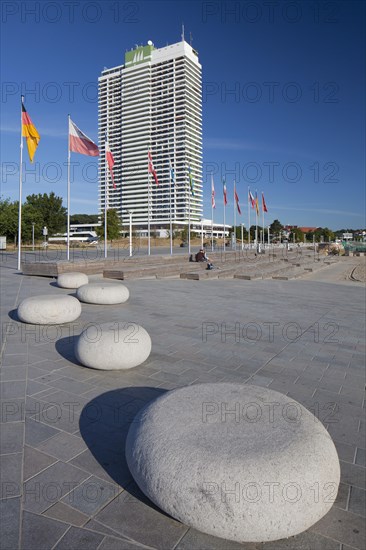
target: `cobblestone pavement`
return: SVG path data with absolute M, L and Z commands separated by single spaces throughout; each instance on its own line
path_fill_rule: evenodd
M 73 294 L 57 287 L 49 278 L 20 276 L 8 263 L 2 270 L 2 292 L 1 315 L 3 336 L 1 378 L 2 415 L 1 422 L 1 550 L 95 549 L 106 550 L 149 548 L 168 550 L 244 549 L 281 550 L 285 549 L 332 550 L 363 549 L 365 516 L 365 375 L 364 286 L 358 283 L 341 284 L 309 280 L 273 281 L 214 280 L 205 282 L 180 280 L 142 280 L 125 282 L 131 293 L 128 303 L 118 306 L 95 306 L 83 303 L 81 317 L 74 323 L 57 327 L 35 327 L 17 322 L 16 308 L 22 298 L 39 294 Z M 319 418 L 330 432 L 339 453 L 342 475 L 338 496 L 330 512 L 307 532 L 289 539 L 265 544 L 236 544 L 202 534 L 168 517 L 149 502 L 133 483 L 124 458 L 124 441 L 132 417 L 146 402 L 167 390 L 190 384 L 214 381 L 251 383 L 275 389 L 299 401 Z M 91 336 L 97 335 L 99 322 L 130 321 L 139 323 L 150 332 L 153 344 L 151 356 L 144 364 L 127 372 L 97 371 L 79 366 L 73 355 L 73 339 L 88 324 Z M 330 280 L 332 266 L 326 269 Z

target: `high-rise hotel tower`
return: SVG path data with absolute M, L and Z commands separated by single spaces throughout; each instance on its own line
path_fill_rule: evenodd
M 100 158 L 99 205 L 100 211 L 104 210 L 105 186 L 107 180 L 108 206 L 117 209 L 124 224 L 129 220 L 128 211 L 133 211 L 133 225 L 143 230 L 147 228 L 149 203 L 152 228 L 168 228 L 171 219 L 177 226 L 187 224 L 188 220 L 197 224 L 202 216 L 202 124 L 201 69 L 197 52 L 183 40 L 179 43 L 156 49 L 150 40 L 146 46 L 136 46 L 133 50 L 126 52 L 124 65 L 104 70 L 99 78 L 99 140 L 101 152 Z M 110 178 L 106 178 L 104 146 L 105 134 L 115 161 L 114 170 L 116 189 L 112 185 Z M 150 150 L 159 185 L 154 180 L 153 174 L 148 174 L 148 152 Z M 148 178 L 150 178 L 150 192 L 149 196 Z

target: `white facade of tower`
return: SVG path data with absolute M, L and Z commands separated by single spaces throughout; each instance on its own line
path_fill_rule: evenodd
M 115 160 L 115 178 L 117 189 L 113 188 L 111 180 L 108 176 L 108 206 L 117 209 L 124 223 L 128 222 L 129 216 L 127 211 L 133 211 L 133 225 L 146 229 L 148 220 L 148 207 L 150 203 L 150 221 L 153 227 L 167 227 L 171 215 L 174 225 L 186 224 L 190 218 L 192 223 L 198 223 L 202 216 L 202 126 L 201 69 L 197 54 L 190 45 L 183 41 L 157 50 L 151 45 L 138 47 L 125 54 L 125 65 L 103 71 L 99 79 L 99 141 L 101 145 L 99 199 L 100 212 L 104 209 L 105 186 L 105 169 L 104 136 L 107 131 L 109 144 Z M 150 149 L 159 182 L 157 186 L 152 175 L 148 173 L 148 153 Z M 174 183 L 171 177 L 170 164 L 174 171 Z M 189 172 L 193 181 L 193 195 L 190 183 Z

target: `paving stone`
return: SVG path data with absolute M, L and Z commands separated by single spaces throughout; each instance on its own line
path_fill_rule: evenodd
M 42 442 L 57 434 L 59 430 L 45 424 L 37 421 L 31 418 L 25 418 L 25 444 L 32 446 L 36 446 Z
M 366 518 L 366 494 L 365 490 L 355 487 L 351 487 L 350 497 L 349 502 L 349 511 L 353 513 L 361 516 Z
M 21 398 L 25 396 L 26 382 L 24 381 L 20 381 L 16 381 L 0 382 L 0 396 L 1 400 L 4 399 L 12 399 Z
M 1 499 L 0 502 L 1 534 L 1 546 L 2 550 L 12 550 L 19 547 L 20 512 L 20 498 L 12 498 L 8 499 Z
M 335 507 L 333 507 L 324 518 L 323 518 L 310 529 L 311 532 L 314 532 L 337 541 L 341 543 L 348 544 L 359 550 L 363 550 L 364 546 L 365 528 L 364 521 L 360 516 L 347 512 Z
M 248 543 L 242 544 L 211 536 L 200 532 L 191 528 L 183 537 L 175 548 L 175 550 L 227 550 L 260 550 L 267 547 L 262 544 L 258 543 Z
M 104 536 L 97 533 L 77 527 L 72 526 L 54 548 L 60 550 L 69 550 L 72 548 L 79 550 L 95 550 L 98 548 L 104 537 Z
M 139 544 L 134 544 L 133 542 L 126 539 L 118 539 L 106 536 L 98 548 L 98 550 L 138 550 L 149 549 L 152 547 L 143 546 Z
M 24 426 L 23 422 L 8 422 L 1 425 L 0 452 L 1 454 L 16 453 L 22 451 L 24 435 Z
M 91 476 L 63 498 L 62 502 L 90 516 L 94 515 L 99 510 L 109 501 L 113 500 L 122 490 L 119 485 L 110 483 L 94 476 Z
M 41 513 L 61 499 L 67 493 L 90 476 L 87 473 L 67 463 L 57 462 L 24 483 L 23 508 L 26 510 L 38 513 Z
M 52 457 L 41 452 L 33 448 L 26 445 L 24 448 L 24 456 L 23 477 L 24 481 L 25 481 L 37 474 L 49 466 L 57 461 L 56 458 Z
M 125 536 L 130 538 L 139 543 L 148 545 L 160 550 L 164 550 L 173 549 L 182 536 L 188 528 L 157 510 L 152 504 L 147 502 L 147 500 L 138 489 L 134 486 L 134 494 L 124 495 L 125 492 L 120 495 L 95 516 L 96 520 L 120 533 Z M 125 519 L 121 523 L 121 517 Z M 143 523 L 144 529 L 140 529 Z
M 357 464 L 365 467 L 366 465 L 366 451 L 363 449 L 357 449 L 356 458 L 355 462 Z
M 43 513 L 43 515 L 54 519 L 59 520 L 65 523 L 77 526 L 82 526 L 89 521 L 89 517 L 88 516 L 61 502 L 57 502 Z
M 346 483 L 366 490 L 366 469 L 363 467 L 358 465 L 340 461 L 341 469 L 341 480 Z
M 22 380 L 26 380 L 27 374 L 27 367 L 25 366 L 18 366 L 6 367 L 2 366 L 0 372 L 0 378 L 1 382 L 9 381 Z
M 1 399 L 0 418 L 0 423 L 13 422 L 21 422 L 24 420 L 25 412 L 25 399 Z
M 76 456 L 85 450 L 86 446 L 84 442 L 81 438 L 64 432 L 60 432 L 51 438 L 40 444 L 37 448 L 38 450 L 63 461 L 68 461 Z
M 17 453 L 15 454 L 0 455 L 0 476 L 1 480 L 0 489 L 0 498 L 7 498 L 19 496 L 21 495 L 22 474 L 22 463 L 23 457 L 22 453 Z
M 53 547 L 62 536 L 69 528 L 67 524 L 42 516 L 30 513 L 26 511 L 23 514 L 21 539 L 22 543 L 21 547 L 27 550 L 48 550 Z

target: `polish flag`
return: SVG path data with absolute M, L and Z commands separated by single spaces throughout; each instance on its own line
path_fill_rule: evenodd
M 152 152 L 148 151 L 148 172 L 152 174 L 154 178 L 156 185 L 158 186 L 159 184 L 157 176 L 153 163 L 151 153 Z
M 256 202 L 255 203 L 255 199 L 254 197 L 250 191 L 249 189 L 249 202 L 251 203 L 251 207 L 254 208 L 255 208 Z
M 223 189 L 224 205 L 226 206 L 228 201 L 227 200 L 227 192 L 225 180 L 224 178 L 223 183 Z
M 99 156 L 99 149 L 95 143 L 89 138 L 69 119 L 69 147 L 71 152 L 79 153 L 90 156 Z
M 108 143 L 107 138 L 106 137 L 105 143 L 105 147 L 106 161 L 108 165 L 109 170 L 113 184 L 113 186 L 116 190 L 116 186 L 114 178 L 113 169 L 114 163 L 114 159 Z

